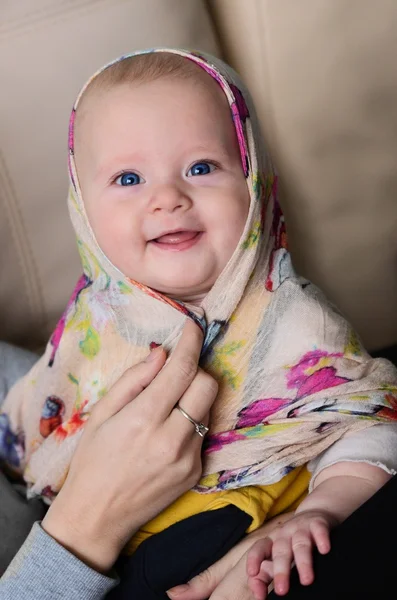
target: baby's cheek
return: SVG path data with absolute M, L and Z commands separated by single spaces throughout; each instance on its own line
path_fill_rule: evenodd
M 102 213 L 104 212 L 100 205 L 94 202 L 90 198 L 85 200 L 85 209 L 89 223 L 96 237 L 102 235 L 103 224 L 105 221 L 105 217 Z
M 102 250 L 109 260 L 125 275 L 139 280 L 142 276 L 141 271 L 144 266 L 144 245 L 142 241 L 142 236 L 131 225 L 128 221 L 110 220 L 109 218 L 109 222 L 105 222 L 102 231 L 101 242 L 98 238 L 98 242 Z
M 117 218 L 117 216 L 110 211 L 103 211 L 97 209 L 93 210 L 89 216 L 90 224 L 92 228 L 98 244 L 102 250 L 111 261 L 120 254 L 120 250 L 124 243 L 125 234 L 123 229 L 124 227 L 122 221 Z

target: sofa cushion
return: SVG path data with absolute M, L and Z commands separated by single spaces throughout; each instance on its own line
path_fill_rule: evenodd
M 222 44 L 228 59 L 243 75 L 255 98 L 270 148 L 279 172 L 281 197 L 287 219 L 292 253 L 298 270 L 321 286 L 353 322 L 369 348 L 373 349 L 397 343 L 397 118 L 397 2 L 393 0 L 285 0 L 278 2 L 271 0 L 213 0 L 210 4 L 213 10 Z

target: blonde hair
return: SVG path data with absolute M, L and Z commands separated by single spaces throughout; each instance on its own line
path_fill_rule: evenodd
M 129 82 L 143 82 L 152 81 L 162 77 L 171 77 L 184 78 L 197 77 L 199 72 L 202 71 L 195 63 L 188 59 L 179 55 L 166 52 L 151 52 L 153 53 L 142 54 L 121 60 L 102 71 L 92 83 L 96 82 L 101 87 L 106 87 Z
M 106 68 L 96 76 L 85 91 L 78 106 L 77 113 L 90 97 L 101 91 L 107 91 L 118 85 L 133 83 L 143 83 L 153 81 L 162 78 L 193 79 L 202 81 L 204 75 L 205 81 L 209 77 L 203 70 L 192 61 L 182 56 L 166 52 L 153 52 L 129 57 L 121 60 Z

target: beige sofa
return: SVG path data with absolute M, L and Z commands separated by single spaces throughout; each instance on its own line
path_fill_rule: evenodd
M 297 268 L 323 287 L 355 324 L 370 350 L 397 344 L 397 74 L 395 63 L 397 48 L 397 3 L 393 0 L 233 0 L 19 0 L 14 2 L 0 0 L 0 338 L 39 349 L 45 342 L 61 312 L 80 270 L 67 210 L 66 130 L 70 107 L 80 86 L 97 67 L 120 54 L 141 47 L 172 45 L 194 47 L 226 57 L 242 74 L 254 96 L 266 136 L 280 176 L 282 201 L 287 217 L 292 251 Z

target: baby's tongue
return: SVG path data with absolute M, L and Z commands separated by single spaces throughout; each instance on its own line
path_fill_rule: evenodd
M 156 242 L 160 243 L 169 244 L 177 244 L 193 239 L 197 235 L 197 231 L 182 231 L 166 234 L 156 239 Z

